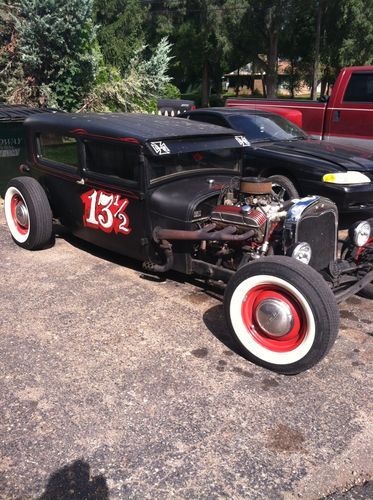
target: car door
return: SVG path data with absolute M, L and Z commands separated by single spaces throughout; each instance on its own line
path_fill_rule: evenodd
M 83 174 L 84 186 L 84 191 L 81 196 L 81 201 L 83 206 L 82 225 L 79 236 L 100 246 L 137 259 L 143 260 L 144 247 L 148 230 L 148 222 L 146 218 L 141 148 L 139 145 L 125 144 L 113 141 L 83 140 L 84 168 Z
M 51 132 L 48 130 L 37 130 L 32 136 L 32 162 L 30 163 L 31 175 L 37 179 L 44 187 L 50 202 L 54 217 L 59 219 L 61 223 L 72 231 L 78 230 L 81 226 L 81 217 L 82 207 L 80 198 L 84 191 L 82 180 L 81 148 L 78 140 L 74 137 L 57 132 Z
M 328 108 L 328 117 L 326 121 L 325 134 L 325 139 L 340 143 L 372 148 L 373 128 L 373 71 L 364 71 L 351 74 L 344 96 L 338 104 L 334 107 Z

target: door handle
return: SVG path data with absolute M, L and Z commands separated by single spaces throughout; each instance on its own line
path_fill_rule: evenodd
M 339 122 L 340 120 L 341 115 L 341 111 L 339 110 L 335 110 L 333 113 L 333 121 L 335 122 Z

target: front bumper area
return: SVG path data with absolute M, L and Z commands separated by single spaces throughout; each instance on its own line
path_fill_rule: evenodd
M 340 213 L 352 213 L 364 210 L 373 212 L 373 181 L 369 184 L 343 185 L 321 182 L 316 182 L 314 183 L 307 183 L 306 190 L 308 194 L 319 194 L 332 200 L 337 206 Z M 306 194 L 304 190 L 302 194 Z

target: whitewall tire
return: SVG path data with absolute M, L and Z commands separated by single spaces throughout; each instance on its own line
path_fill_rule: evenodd
M 262 366 L 281 373 L 292 374 L 306 370 L 313 366 L 323 358 L 334 343 L 339 327 L 339 311 L 334 295 L 320 274 L 310 267 L 292 258 L 279 256 L 280 257 L 267 257 L 249 264 L 239 269 L 227 286 L 224 299 L 225 314 L 231 336 L 247 358 Z

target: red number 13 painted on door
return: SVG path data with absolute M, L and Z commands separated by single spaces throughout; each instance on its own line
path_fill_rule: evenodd
M 84 205 L 84 209 L 83 222 L 85 227 L 102 230 L 107 233 L 114 232 L 116 234 L 121 233 L 127 236 L 132 230 L 129 226 L 130 221 L 125 211 L 129 203 L 128 198 L 121 198 L 120 195 L 116 195 L 102 191 L 96 191 L 94 189 L 83 194 L 81 198 Z

